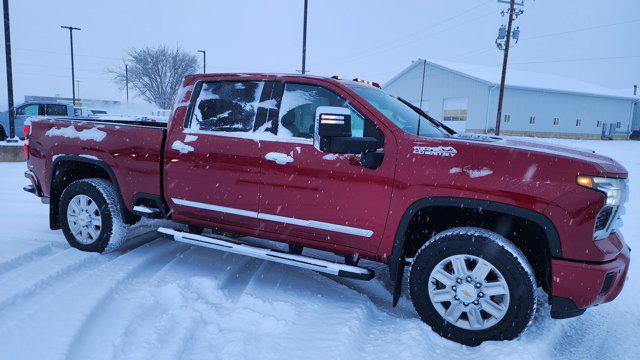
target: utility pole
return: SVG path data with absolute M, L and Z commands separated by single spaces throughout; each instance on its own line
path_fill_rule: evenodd
M 126 97 L 126 101 L 128 104 L 129 100 L 129 83 L 128 70 L 128 66 L 129 65 L 125 64 L 125 79 Z
M 12 62 L 11 55 L 10 28 L 9 5 L 7 0 L 3 0 L 4 24 L 5 45 L 6 61 L 7 92 L 8 98 L 9 133 L 7 140 L 9 142 L 18 141 L 15 139 L 15 120 L 13 96 Z
M 505 84 L 509 53 L 512 35 L 517 43 L 519 36 L 519 29 L 512 33 L 512 28 L 515 15 L 516 18 L 524 12 L 520 9 L 517 13 L 515 7 L 516 3 L 516 0 L 508 0 L 509 6 L 508 15 L 508 24 L 505 32 L 504 26 L 500 27 L 498 38 L 496 42 L 498 49 L 504 52 L 503 60 L 498 105 L 495 131 L 495 135 L 500 135 L 500 130 Z M 501 3 L 506 3 L 507 0 L 497 0 Z M 523 0 L 521 0 L 519 4 L 520 6 L 524 5 Z M 499 40 L 505 40 L 504 44 Z
M 302 57 L 302 66 L 301 73 L 304 75 L 306 72 L 306 49 L 307 27 L 307 16 L 308 4 L 308 0 L 304 0 L 304 10 L 303 31 L 303 36 Z
M 206 50 L 197 50 L 197 52 L 199 52 L 203 54 L 203 73 L 206 73 Z
M 73 30 L 81 30 L 80 28 L 69 26 L 61 26 L 61 28 L 69 30 L 70 38 L 71 61 L 71 65 L 72 85 L 72 93 L 73 105 L 77 104 L 76 103 L 75 88 L 75 82 L 74 61 L 74 57 L 73 36 Z

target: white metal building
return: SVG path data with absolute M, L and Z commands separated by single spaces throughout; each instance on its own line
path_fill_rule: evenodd
M 633 88 L 628 91 L 614 90 L 572 79 L 557 76 L 509 69 L 507 77 L 501 124 L 501 134 L 547 137 L 586 138 L 600 138 L 604 135 L 616 138 L 625 138 L 640 125 L 640 119 L 634 118 L 640 116 L 640 98 L 633 95 Z M 406 99 L 457 131 L 484 133 L 495 129 L 501 68 L 427 60 L 418 60 L 387 82 L 383 87 L 387 92 Z

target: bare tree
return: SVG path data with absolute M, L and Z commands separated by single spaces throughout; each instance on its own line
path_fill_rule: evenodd
M 128 64 L 128 79 L 130 84 L 145 101 L 155 104 L 163 109 L 170 109 L 173 103 L 174 98 L 184 76 L 194 73 L 198 70 L 197 57 L 184 51 L 179 47 L 171 49 L 164 45 L 156 47 L 146 47 L 138 49 L 131 49 L 128 53 L 123 65 L 116 68 L 107 69 L 107 72 L 113 75 L 113 81 L 124 89 L 126 81 L 125 64 Z

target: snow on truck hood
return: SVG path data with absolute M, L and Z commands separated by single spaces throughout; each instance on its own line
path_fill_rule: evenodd
M 603 172 L 609 176 L 620 177 L 627 177 L 628 173 L 624 167 L 616 161 L 606 156 L 600 155 L 591 150 L 558 145 L 529 140 L 511 139 L 493 136 L 470 134 L 456 134 L 453 138 L 470 141 L 486 143 L 491 146 L 495 146 L 547 154 L 561 157 L 570 158 L 592 163 L 601 168 Z

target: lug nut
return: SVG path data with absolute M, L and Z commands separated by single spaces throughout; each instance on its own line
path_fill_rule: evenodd
M 468 303 L 463 303 L 463 304 L 465 307 L 469 305 Z
M 456 282 L 459 284 L 462 284 L 462 279 L 461 278 L 457 278 Z
M 480 303 L 478 302 L 480 301 L 477 300 L 473 301 L 474 306 L 475 305 L 478 305 Z
M 472 278 L 469 276 L 467 276 L 466 280 L 469 284 L 470 283 L 472 282 Z
M 476 288 L 481 288 L 482 284 L 479 282 L 478 281 L 475 285 Z
M 478 297 L 482 298 L 483 296 L 484 298 L 484 293 L 483 292 L 479 292 L 478 295 Z
M 457 290 L 457 288 L 454 284 L 454 286 L 452 286 L 452 290 L 455 291 Z
M 454 297 L 455 300 L 459 300 L 459 298 L 457 295 L 455 296 Z

